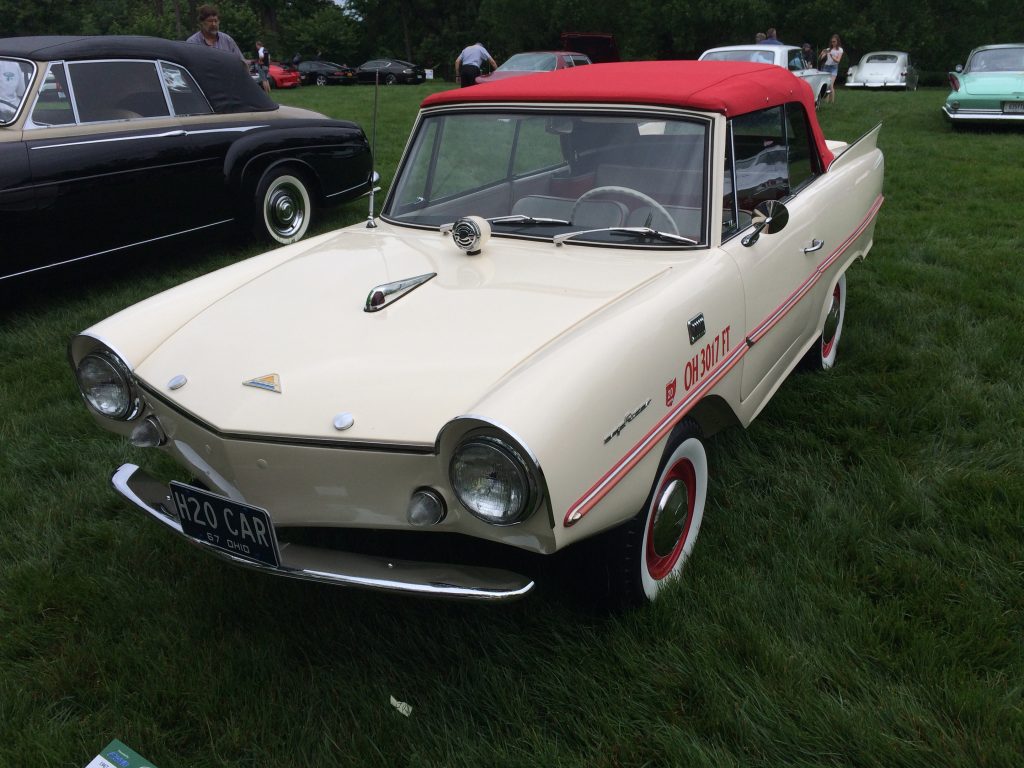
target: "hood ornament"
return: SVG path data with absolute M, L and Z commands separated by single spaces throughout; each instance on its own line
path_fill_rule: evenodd
M 437 273 L 428 273 L 422 275 L 377 286 L 371 289 L 367 296 L 364 308 L 364 312 L 377 312 L 393 303 L 413 290 L 436 276 Z
M 478 255 L 489 239 L 491 232 L 490 223 L 485 219 L 478 216 L 466 216 L 450 224 L 444 224 L 439 227 L 439 231 L 444 235 L 451 234 L 455 244 L 469 255 Z
M 247 386 L 278 393 L 282 392 L 279 374 L 273 373 L 258 377 L 242 382 L 243 386 Z

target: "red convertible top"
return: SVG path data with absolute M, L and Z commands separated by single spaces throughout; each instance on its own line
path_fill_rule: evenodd
M 812 91 L 805 82 L 779 66 L 741 62 L 644 61 L 600 64 L 490 82 L 482 85 L 434 93 L 422 102 L 423 108 L 447 104 L 495 102 L 622 103 L 678 107 L 717 112 L 732 117 L 789 102 L 801 102 L 825 169 L 833 161 L 816 118 Z

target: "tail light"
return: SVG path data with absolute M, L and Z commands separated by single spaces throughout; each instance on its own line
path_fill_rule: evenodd
M 959 91 L 960 85 L 959 79 L 953 74 L 949 74 L 949 82 L 951 87 L 953 91 Z

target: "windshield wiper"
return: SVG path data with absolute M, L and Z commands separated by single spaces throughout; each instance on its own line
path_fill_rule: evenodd
M 604 232 L 615 233 L 626 233 L 639 234 L 647 238 L 651 238 L 691 245 L 698 245 L 698 241 L 681 235 L 664 232 L 645 226 L 640 227 L 609 227 L 585 230 L 555 235 L 552 240 L 556 246 L 562 246 L 566 241 L 582 235 Z
M 485 219 L 492 224 L 531 224 L 554 225 L 569 225 L 571 222 L 562 219 L 542 217 L 537 217 L 521 214 L 493 217 Z

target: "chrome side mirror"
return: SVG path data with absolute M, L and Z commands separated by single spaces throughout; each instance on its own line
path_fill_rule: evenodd
M 962 73 L 964 68 L 963 69 L 963 65 L 959 64 L 957 64 L 954 69 L 954 71 L 958 73 Z
M 749 247 L 757 242 L 762 232 L 773 234 L 783 229 L 788 223 L 789 211 L 782 202 L 775 200 L 760 202 L 755 208 L 752 217 L 752 223 L 755 230 L 741 240 L 743 247 Z

